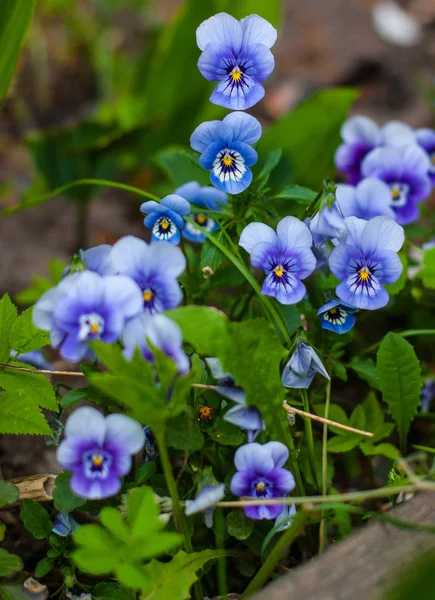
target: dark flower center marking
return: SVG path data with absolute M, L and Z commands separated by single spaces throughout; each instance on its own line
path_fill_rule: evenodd
M 85 475 L 90 478 L 99 478 L 103 479 L 107 477 L 109 473 L 109 469 L 112 462 L 112 456 L 106 452 L 98 448 L 97 450 L 89 451 L 84 454 L 83 459 Z
M 356 292 L 361 289 L 369 295 L 374 295 L 379 288 L 379 284 L 376 278 L 376 272 L 378 271 L 378 267 L 376 263 L 362 263 L 358 261 L 354 261 L 351 267 L 353 274 L 351 277 L 349 282 L 351 291 Z
M 390 184 L 391 198 L 390 204 L 393 208 L 397 208 L 406 205 L 408 197 L 409 191 L 409 185 L 405 183 L 394 182 Z
M 334 325 L 340 325 L 344 324 L 345 320 L 346 320 L 347 312 L 342 309 L 343 308 L 337 307 L 333 307 L 327 311 L 324 315 L 325 320 L 329 322 Z
M 171 219 L 167 216 L 163 216 L 158 218 L 153 227 L 152 231 L 155 237 L 156 237 L 160 240 L 169 240 L 176 233 L 177 229 Z
M 151 302 L 154 296 L 154 294 L 152 290 L 148 288 L 143 291 L 143 298 L 145 303 L 147 303 Z
M 213 172 L 217 178 L 218 177 L 221 182 L 233 180 L 234 181 L 239 181 L 243 176 L 246 171 L 245 161 L 240 153 L 234 150 L 227 148 L 225 148 L 218 153 L 213 163 Z
M 295 266 L 295 261 L 291 258 L 281 261 L 277 264 L 272 265 L 271 273 L 272 275 L 272 282 L 276 285 L 282 285 L 287 288 L 293 289 L 293 285 L 292 280 L 290 275 L 293 267 Z
M 252 61 L 248 60 L 224 59 L 223 62 L 222 72 L 223 78 L 226 82 L 224 92 L 229 91 L 230 97 L 235 92 L 241 91 L 244 95 L 248 91 L 250 86 L 248 78 L 249 78 L 249 72 L 253 67 Z
M 96 339 L 103 333 L 104 329 L 104 319 L 97 313 L 91 313 L 89 314 L 81 315 L 79 318 L 79 333 L 78 338 L 82 341 L 88 338 L 92 339 Z
M 254 482 L 255 496 L 260 497 L 265 497 L 269 495 L 271 491 L 270 489 L 271 485 L 270 482 L 265 479 L 262 478 Z

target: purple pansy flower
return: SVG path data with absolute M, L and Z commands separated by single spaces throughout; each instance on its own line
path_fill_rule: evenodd
M 313 218 L 306 220 L 306 223 L 309 228 L 313 238 L 314 247 L 321 248 L 325 242 L 329 240 L 342 238 L 346 233 L 346 228 L 343 217 L 336 202 L 335 201 L 330 209 L 327 205 L 320 211 L 315 214 Z
M 319 373 L 329 380 L 331 380 L 324 366 L 319 357 L 312 347 L 302 342 L 297 344 L 296 349 L 284 369 L 282 375 L 282 384 L 288 388 L 302 389 L 303 388 L 308 389 L 316 373 Z
M 350 118 L 344 123 L 341 129 L 341 135 L 343 142 L 338 148 L 335 155 L 335 163 L 337 168 L 347 176 L 349 183 L 353 185 L 359 182 L 362 178 L 361 164 L 366 155 L 373 149 L 383 145 L 399 147 L 404 145 L 416 143 L 415 133 L 410 127 L 403 123 L 396 121 L 392 121 L 380 128 L 371 118 L 362 115 L 358 115 Z
M 197 29 L 197 43 L 202 52 L 198 62 L 198 67 L 202 75 L 209 81 L 219 82 L 212 94 L 210 101 L 220 106 L 234 110 L 244 110 L 250 108 L 263 98 L 265 91 L 261 84 L 272 72 L 274 68 L 274 58 L 270 50 L 277 38 L 277 31 L 269 22 L 257 15 L 251 15 L 239 21 L 226 13 L 220 13 L 204 21 Z
M 52 532 L 62 537 L 67 537 L 73 535 L 79 526 L 76 520 L 72 517 L 70 513 L 62 512 L 58 512 L 55 519 Z
M 321 328 L 328 330 L 333 331 L 339 334 L 347 333 L 354 326 L 356 318 L 353 313 L 357 311 L 356 307 L 349 306 L 337 300 L 331 300 L 318 309 L 317 315 L 321 317 Z
M 184 217 L 190 213 L 191 208 L 189 202 L 180 196 L 175 194 L 171 194 L 162 199 L 159 203 L 155 201 L 147 201 L 142 204 L 140 210 L 147 215 L 144 220 L 144 226 L 152 229 L 152 242 L 168 242 L 175 245 L 179 243 L 181 238 L 180 231 L 184 226 Z
M 175 190 L 175 194 L 181 196 L 190 202 L 193 206 L 206 209 L 206 211 L 190 214 L 189 217 L 209 233 L 216 231 L 219 227 L 214 219 L 207 214 L 207 210 L 219 213 L 222 209 L 222 205 L 226 204 L 228 200 L 227 194 L 210 186 L 202 186 L 197 182 L 192 181 L 183 185 Z M 192 242 L 203 243 L 207 237 L 200 230 L 190 223 L 186 223 L 182 233 L 184 238 Z
M 215 505 L 223 499 L 225 495 L 225 484 L 218 484 L 216 485 L 204 485 L 200 490 L 195 500 L 187 500 L 185 503 L 185 512 L 186 516 L 190 516 L 199 512 L 203 512 L 206 525 L 210 529 L 213 525 L 213 514 Z
M 180 327 L 173 321 L 162 314 L 150 315 L 146 312 L 142 312 L 128 322 L 123 332 L 122 339 L 124 346 L 124 355 L 131 361 L 137 346 L 139 348 L 144 358 L 149 362 L 153 363 L 154 359 L 153 354 L 147 343 L 147 339 L 155 347 L 159 349 L 174 361 L 178 369 L 179 374 L 186 374 L 190 368 L 190 364 L 189 359 L 182 348 L 183 341 Z
M 341 282 L 336 289 L 337 296 L 346 304 L 360 308 L 371 310 L 381 308 L 388 303 L 389 296 L 383 285 L 394 283 L 399 278 L 402 271 L 402 264 L 397 254 L 404 242 L 404 229 L 389 217 L 376 217 L 368 221 L 354 217 L 345 218 L 348 233 L 346 242 L 341 244 L 334 249 L 329 259 L 329 265 L 332 272 Z
M 63 358 L 72 361 L 80 361 L 89 353 L 88 342 L 98 339 L 111 344 L 120 338 L 126 322 L 142 310 L 143 303 L 141 290 L 133 280 L 117 274 L 104 277 L 89 271 L 72 274 L 43 295 L 36 304 L 33 311 L 33 321 L 37 327 L 50 332 L 51 345 L 55 348 L 59 348 Z
M 95 272 L 101 275 L 105 275 L 116 274 L 116 271 L 111 261 L 111 254 L 112 246 L 104 244 L 89 249 L 85 251 L 81 250 L 79 252 L 78 258 L 81 259 L 88 270 Z M 70 272 L 72 266 L 68 265 L 61 276 L 64 277 Z
M 431 379 L 427 379 L 424 383 L 421 389 L 420 399 L 421 403 L 421 413 L 428 413 L 430 410 L 432 402 L 435 397 L 435 380 Z
M 206 170 L 211 171 L 210 178 L 212 184 L 220 190 L 232 194 L 242 193 L 250 184 L 252 180 L 252 173 L 248 167 L 254 165 L 258 159 L 257 152 L 250 146 L 260 139 L 262 131 L 260 123 L 253 116 L 240 112 L 235 112 L 228 115 L 221 121 L 215 121 L 205 122 L 198 126 L 192 134 L 190 142 L 193 149 L 201 153 L 200 164 Z
M 316 267 L 316 259 L 311 249 L 312 241 L 312 236 L 308 227 L 295 217 L 286 217 L 278 223 L 276 232 L 270 227 L 261 223 L 251 223 L 242 231 L 239 243 L 250 255 L 252 267 L 263 269 L 267 276 L 262 287 L 262 294 L 275 297 L 280 303 L 288 305 L 297 303 L 303 298 L 306 292 L 305 286 L 301 281 L 310 275 Z
M 356 187 L 345 184 L 338 184 L 336 191 L 336 202 L 338 209 L 343 217 L 348 217 L 353 216 L 367 220 L 377 216 L 386 216 L 395 219 L 395 213 L 391 205 L 391 192 L 389 187 L 385 182 L 373 177 L 369 177 L 359 182 Z
M 118 273 L 128 276 L 135 281 L 142 291 L 144 310 L 152 314 L 158 313 L 178 306 L 182 299 L 182 292 L 177 279 L 183 272 L 186 266 L 186 260 L 180 248 L 172 246 L 168 243 L 153 244 L 149 245 L 144 241 L 133 236 L 125 236 L 113 246 L 111 257 L 112 262 Z
M 231 492 L 237 496 L 269 499 L 285 496 L 294 489 L 295 485 L 293 475 L 283 467 L 289 457 L 289 452 L 285 445 L 279 442 L 269 442 L 263 445 L 254 442 L 240 447 L 236 452 L 234 460 L 237 471 L 231 481 Z M 280 515 L 283 509 L 283 505 L 244 506 L 245 515 L 252 519 L 273 519 Z
M 415 135 L 416 133 L 417 142 L 427 153 L 429 157 L 430 162 L 429 175 L 431 179 L 432 185 L 435 186 L 435 130 L 427 128 L 423 128 L 416 130 Z
M 120 478 L 128 474 L 132 464 L 132 457 L 142 449 L 144 444 L 144 434 L 142 426 L 136 421 L 124 415 L 114 413 L 105 418 L 96 408 L 86 406 L 78 409 L 67 420 L 65 428 L 65 438 L 58 447 L 57 458 L 60 464 L 66 469 L 73 472 L 70 484 L 72 490 L 77 496 L 88 499 L 103 499 L 117 494 L 121 488 Z
M 362 164 L 362 172 L 365 177 L 374 177 L 385 182 L 390 187 L 390 205 L 394 209 L 397 222 L 402 225 L 415 221 L 419 215 L 418 203 L 424 200 L 430 194 L 432 187 L 428 173 L 431 165 L 427 153 L 417 145 L 410 145 L 399 148 L 386 147 L 375 149 L 366 156 Z

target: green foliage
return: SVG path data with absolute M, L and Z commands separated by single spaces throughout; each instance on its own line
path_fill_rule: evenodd
M 431 289 L 435 289 L 435 248 L 431 248 L 425 251 L 423 259 L 423 267 L 418 272 L 418 277 L 422 279 L 423 285 L 427 288 Z
M 401 444 L 404 448 L 409 428 L 420 402 L 421 377 L 419 361 L 412 346 L 407 341 L 397 334 L 390 332 L 384 337 L 377 354 L 377 377 L 383 397 L 397 425 Z
M 20 292 L 15 298 L 16 302 L 21 305 L 29 305 L 34 303 L 47 291 L 60 281 L 64 270 L 67 265 L 63 262 L 56 259 L 51 259 L 49 263 L 49 273 L 50 277 L 48 278 L 37 276 L 32 277 L 32 284 Z
M 45 539 L 51 534 L 53 527 L 50 517 L 47 511 L 43 508 L 41 504 L 26 499 L 21 502 L 20 513 L 20 517 L 26 529 L 37 539 Z
M 4 368 L 0 373 L 0 385 L 8 391 L 15 394 L 24 400 L 31 400 L 38 406 L 54 411 L 58 411 L 58 405 L 55 393 L 52 386 L 48 380 L 44 375 L 27 371 L 21 371 L 11 368 Z M 32 369 L 28 365 L 12 361 L 8 364 L 12 366 L 17 366 Z
M 277 147 L 281 148 L 290 161 L 292 175 L 292 179 L 299 184 L 317 189 L 321 186 L 322 180 L 332 178 L 334 173 L 334 166 L 333 159 L 335 151 L 340 142 L 340 128 L 346 117 L 350 107 L 357 95 L 355 90 L 347 88 L 335 88 L 321 91 L 310 97 L 292 111 L 285 117 L 271 126 L 260 141 L 259 146 L 262 152 L 269 151 Z
M 10 352 L 10 341 L 9 341 L 11 329 L 17 318 L 17 310 L 6 293 L 0 301 L 0 362 L 4 363 L 9 360 Z
M 35 5 L 35 0 L 22 0 L 20 3 L 15 0 L 2 0 L 0 7 L 0 46 L 2 50 L 0 58 L 0 103 L 5 97 L 17 63 L 19 58 L 20 52 L 33 16 Z
M 171 182 L 174 187 L 178 187 L 187 182 L 192 181 L 196 181 L 204 186 L 209 184 L 209 174 L 201 168 L 197 166 L 188 158 L 190 155 L 185 147 L 179 146 L 172 146 L 162 150 L 155 155 L 155 161 Z
M 225 314 L 213 308 L 207 307 L 191 306 L 187 306 L 172 310 L 166 313 L 168 317 L 175 321 L 181 327 L 183 335 L 183 339 L 193 345 L 198 352 L 204 356 L 215 356 L 225 351 L 227 340 L 227 332 L 228 320 Z M 197 327 L 199 322 L 202 327 Z
M 255 522 L 252 520 L 246 517 L 243 509 L 236 509 L 229 512 L 226 517 L 226 521 L 229 534 L 239 540 L 244 540 L 248 538 L 251 534 L 254 528 Z
M 178 546 L 181 540 L 178 534 L 170 532 L 163 532 L 164 524 L 159 518 L 159 510 L 150 487 L 132 489 L 127 498 L 125 519 L 121 512 L 111 507 L 104 507 L 100 514 L 101 524 L 82 525 L 73 535 L 78 548 L 73 554 L 74 561 L 83 571 L 96 575 L 114 573 L 121 584 L 134 589 L 145 589 L 153 584 L 142 562 L 166 553 Z
M 93 590 L 92 595 L 95 600 L 136 600 L 136 595 L 132 592 L 120 586 L 116 583 L 112 582 L 102 582 L 97 584 Z
M 0 577 L 9 576 L 22 569 L 22 561 L 18 556 L 11 554 L 4 549 L 0 548 Z
M 251 14 L 257 14 L 269 21 L 276 27 L 280 25 L 282 17 L 283 4 L 282 0 L 271 0 L 266 3 L 261 0 L 240 0 L 236 3 L 232 2 L 229 0 L 220 0 L 218 6 L 218 10 L 227 12 L 236 18 L 241 19 Z
M 11 504 L 17 501 L 19 496 L 19 492 L 18 488 L 14 484 L 6 482 L 0 479 L 0 508 L 6 505 Z
M 55 486 L 52 494 L 55 508 L 59 511 L 69 513 L 85 504 L 86 500 L 78 497 L 73 494 L 70 487 L 71 472 L 63 472 L 57 476 Z
M 20 354 L 39 349 L 45 346 L 49 343 L 49 338 L 48 333 L 39 329 L 34 325 L 32 317 L 33 308 L 29 308 L 22 313 L 14 323 L 10 331 L 9 342 L 11 347 Z
M 7 434 L 22 434 L 51 435 L 51 430 L 37 405 L 33 401 L 23 397 L 20 392 L 0 392 L 0 433 Z
M 309 207 L 315 199 L 317 195 L 315 192 L 308 188 L 295 184 L 289 184 L 282 188 L 274 197 L 275 200 L 287 200 L 299 203 L 307 207 Z
M 54 566 L 54 560 L 53 560 L 49 558 L 45 558 L 40 560 L 36 566 L 34 573 L 35 573 L 35 577 L 40 578 L 45 576 L 49 573 L 50 573 Z
M 192 411 L 186 411 L 186 413 L 169 420 L 167 423 L 165 433 L 168 446 L 180 450 L 186 450 L 195 451 L 200 450 L 204 443 L 204 437 L 199 427 L 198 421 L 194 416 L 189 413 Z

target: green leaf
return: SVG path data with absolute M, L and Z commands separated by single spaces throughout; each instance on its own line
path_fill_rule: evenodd
M 120 586 L 116 583 L 112 582 L 101 582 L 96 585 L 92 593 L 92 597 L 96 600 L 136 600 L 136 595 L 132 592 Z
M 79 548 L 72 554 L 73 561 L 84 571 L 96 575 L 102 575 L 111 572 L 122 559 L 121 553 L 124 549 L 123 545 L 107 531 L 97 524 L 91 524 L 87 525 L 83 525 L 76 530 L 74 534 L 74 540 Z
M 431 289 L 435 289 L 435 248 L 432 248 L 425 251 L 423 259 L 423 268 L 418 271 L 417 276 L 421 278 L 423 282 L 424 287 Z
M 340 129 L 357 94 L 356 90 L 349 88 L 333 88 L 318 92 L 303 102 L 282 119 L 272 125 L 260 141 L 259 146 L 261 152 L 266 152 L 277 147 L 281 148 L 290 161 L 293 180 L 303 185 L 316 189 L 320 188 L 322 180 L 334 178 L 334 154 L 340 142 Z
M 0 392 L 0 433 L 21 434 L 52 435 L 52 432 L 45 419 L 38 407 L 33 401 L 23 397 L 20 393 L 12 392 Z
M 43 374 L 33 373 L 10 368 L 6 368 L 0 371 L 0 385 L 9 392 L 14 393 L 19 397 L 26 401 L 30 401 L 39 406 L 53 411 L 58 412 L 58 402 L 53 388 L 49 380 Z M 11 361 L 10 365 L 21 366 L 27 368 L 32 368 L 28 365 Z
M 217 248 L 215 244 L 208 239 L 206 239 L 202 246 L 201 251 L 201 264 L 200 262 L 201 269 L 208 267 L 214 272 L 218 269 L 224 257 L 221 251 Z M 214 233 L 214 237 L 223 244 L 225 239 L 222 231 L 218 231 Z
M 88 388 L 77 388 L 70 391 L 62 397 L 61 404 L 62 408 L 71 408 L 77 403 L 82 400 L 87 399 L 88 395 Z
M 272 199 L 283 200 L 290 200 L 306 206 L 306 207 L 310 206 L 317 196 L 317 193 L 308 188 L 295 184 L 289 184 L 280 190 L 280 192 Z
M 13 484 L 0 479 L 0 507 L 10 504 L 14 503 L 18 500 L 19 494 L 18 487 Z
M 346 436 L 341 435 L 333 437 L 328 440 L 327 447 L 328 452 L 335 453 L 344 453 L 349 451 L 356 447 L 360 441 L 361 437 L 355 434 L 353 435 L 348 435 Z
M 145 483 L 147 481 L 155 474 L 156 470 L 156 466 L 155 462 L 147 462 L 140 466 L 136 473 L 136 483 L 139 484 Z
M 207 356 L 214 356 L 225 351 L 227 343 L 227 332 L 228 320 L 225 314 L 218 310 L 210 307 L 190 306 L 185 306 L 173 310 L 167 311 L 166 315 L 177 323 L 181 327 L 183 335 L 183 339 L 193 345 L 200 355 Z M 197 326 L 201 323 L 201 327 Z
M 45 576 L 52 570 L 54 566 L 54 562 L 52 559 L 48 558 L 43 558 L 45 559 L 40 560 L 36 566 L 35 571 L 34 570 L 35 577 L 40 578 Z
M 69 513 L 85 504 L 86 500 L 78 497 L 74 495 L 70 487 L 70 481 L 73 474 L 65 471 L 57 476 L 53 494 L 54 506 L 59 511 Z
M 229 534 L 239 540 L 244 540 L 248 538 L 251 534 L 254 528 L 255 522 L 247 517 L 246 516 L 243 509 L 236 509 L 229 512 L 226 517 L 226 520 Z
M 221 418 L 217 418 L 213 424 L 212 427 L 208 428 L 207 433 L 211 439 L 222 445 L 239 446 L 245 442 L 245 434 L 237 427 Z
M 4 363 L 8 362 L 10 355 L 10 350 L 11 348 L 9 340 L 10 336 L 10 332 L 13 325 L 17 318 L 17 310 L 7 294 L 5 294 L 0 301 L 0 362 Z
M 197 166 L 188 158 L 187 149 L 181 146 L 171 146 L 157 153 L 154 160 L 175 187 L 178 187 L 187 182 L 196 181 L 202 185 L 209 185 L 209 174 L 201 168 Z M 193 155 L 197 158 L 197 154 Z
M 399 450 L 389 443 L 382 443 L 378 445 L 373 445 L 372 441 L 365 441 L 360 444 L 361 449 L 366 456 L 382 455 L 393 460 L 397 460 L 400 456 Z
M 145 574 L 152 583 L 149 587 L 142 590 L 142 600 L 184 600 L 190 596 L 190 589 L 193 584 L 198 578 L 197 571 L 203 567 L 206 562 L 217 558 L 224 554 L 216 550 L 206 550 L 202 552 L 187 554 L 183 551 L 179 551 L 169 563 L 164 563 L 153 560 L 143 568 Z
M 394 427 L 394 423 L 388 423 L 384 422 L 384 412 L 379 403 L 374 392 L 370 392 L 362 405 L 365 413 L 366 425 L 366 429 L 375 435 L 371 439 L 372 442 L 376 442 L 390 435 Z
M 256 182 L 259 188 L 262 189 L 265 187 L 268 182 L 271 172 L 276 168 L 280 161 L 282 156 L 282 150 L 278 148 L 270 151 L 267 155 L 263 165 L 257 177 L 256 178 Z
M 18 556 L 11 554 L 4 549 L 0 548 L 0 576 L 2 577 L 11 575 L 16 572 L 21 570 L 23 567 L 22 561 Z
M 384 337 L 377 354 L 377 376 L 384 400 L 397 425 L 400 439 L 401 447 L 405 447 L 408 430 L 420 403 L 420 391 L 422 386 L 420 364 L 413 348 L 404 338 L 391 332 Z
M 32 534 L 35 539 L 45 539 L 51 534 L 53 527 L 49 514 L 39 503 L 26 499 L 21 502 L 20 517 L 26 529 Z
M 15 0 L 2 0 L 0 7 L 0 48 L 2 49 L 0 59 L 0 103 L 5 97 L 17 63 L 19 58 L 20 52 L 32 19 L 35 6 L 35 0 L 26 0 L 19 2 Z
M 129 533 L 127 525 L 119 511 L 112 507 L 106 506 L 101 511 L 99 516 L 101 522 L 110 532 L 113 536 L 123 542 L 128 542 L 129 538 Z
M 33 308 L 29 308 L 20 315 L 13 325 L 10 332 L 10 344 L 13 349 L 21 354 L 27 352 L 39 349 L 49 344 L 49 336 L 47 332 L 41 330 L 34 325 L 32 317 Z
M 329 419 L 344 425 L 349 425 L 349 420 L 343 408 L 338 405 L 334 404 L 329 404 L 328 417 Z M 325 417 L 326 404 L 314 404 L 313 408 L 316 414 L 322 417 Z M 337 434 L 346 436 L 349 433 L 342 429 L 332 426 L 328 426 L 328 429 L 332 432 Z
M 190 416 L 186 413 L 169 420 L 166 425 L 165 435 L 168 446 L 180 450 L 185 450 L 196 451 L 201 449 L 204 443 L 204 437 L 201 431 L 197 420 Z
M 375 389 L 379 389 L 379 385 L 376 374 L 376 365 L 372 359 L 366 359 L 359 357 L 353 357 L 348 366 L 354 370 L 358 375 L 362 379 L 368 382 L 371 387 Z

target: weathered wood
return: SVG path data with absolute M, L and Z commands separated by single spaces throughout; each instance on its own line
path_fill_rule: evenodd
M 39 474 L 37 475 L 14 479 L 9 480 L 9 482 L 17 486 L 19 490 L 19 498 L 18 503 L 25 499 L 29 499 L 38 502 L 48 502 L 52 500 L 52 493 L 55 485 L 56 475 L 50 474 Z
M 339 600 L 385 600 L 385 590 L 397 577 L 405 566 L 427 551 L 435 549 L 435 534 L 400 528 L 379 521 L 375 521 L 350 537 L 329 548 L 325 553 L 302 566 L 292 570 L 289 574 L 252 597 L 252 600 Z M 397 519 L 425 525 L 435 526 L 435 511 L 434 494 L 430 492 L 422 492 L 404 504 L 397 507 L 389 513 Z

